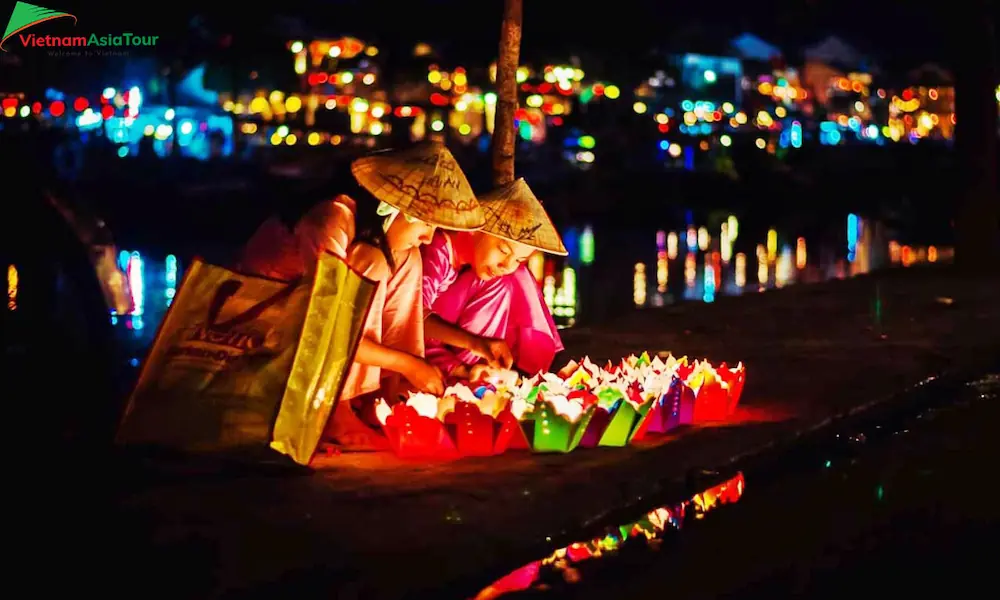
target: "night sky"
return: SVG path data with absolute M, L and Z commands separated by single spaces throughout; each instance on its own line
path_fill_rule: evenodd
M 933 12 L 901 0 L 761 0 L 754 2 L 720 1 L 709 3 L 656 0 L 616 0 L 607 3 L 563 2 L 552 0 L 524 0 L 524 33 L 522 52 L 527 59 L 565 58 L 571 51 L 623 60 L 656 46 L 669 46 L 692 37 L 725 40 L 747 30 L 788 51 L 792 62 L 796 62 L 795 52 L 832 34 L 839 35 L 865 53 L 912 67 L 929 60 L 947 61 L 948 48 L 954 46 L 942 24 L 947 12 L 943 5 L 929 4 Z M 351 34 L 375 41 L 387 49 L 411 48 L 414 41 L 445 42 L 444 55 L 465 61 L 489 61 L 495 56 L 503 0 L 423 0 L 419 1 L 327 0 L 284 0 L 268 3 L 177 0 L 156 5 L 82 2 L 75 0 L 51 0 L 44 6 L 74 13 L 81 19 L 76 27 L 90 31 L 103 27 L 154 32 L 173 37 L 184 37 L 181 28 L 195 11 L 208 14 L 213 29 L 231 29 L 237 35 L 253 37 L 253 32 L 280 24 L 279 14 L 300 18 L 300 22 L 328 35 Z M 13 6 L 13 1 L 5 0 L 0 4 Z

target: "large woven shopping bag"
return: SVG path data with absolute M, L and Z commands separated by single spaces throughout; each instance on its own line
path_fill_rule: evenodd
M 333 254 L 322 255 L 314 278 L 285 282 L 242 274 L 197 260 L 193 261 L 159 330 L 130 400 L 118 434 L 119 443 L 163 446 L 188 451 L 222 451 L 254 446 L 269 446 L 302 464 L 308 464 L 346 377 L 376 285 L 360 276 Z

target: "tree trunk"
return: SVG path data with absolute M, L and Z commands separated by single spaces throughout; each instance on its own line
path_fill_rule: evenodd
M 495 186 L 500 186 L 514 181 L 515 147 L 514 115 L 518 107 L 518 100 L 516 74 L 519 64 L 522 21 L 522 0 L 504 0 L 504 7 L 499 46 L 496 75 L 497 101 L 494 128 L 491 144 L 493 182 Z
M 962 11 L 960 22 L 953 25 L 960 54 L 954 62 L 956 85 L 956 113 L 955 146 L 961 179 L 956 187 L 958 209 L 956 217 L 956 261 L 963 269 L 973 273 L 996 270 L 1000 262 L 1000 200 L 998 196 L 996 172 L 997 158 L 997 104 L 993 93 L 996 85 L 996 64 L 995 32 L 987 2 L 979 1 L 974 9 Z

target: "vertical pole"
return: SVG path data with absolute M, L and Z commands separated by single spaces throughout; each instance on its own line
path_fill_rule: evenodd
M 514 116 L 518 106 L 516 73 L 519 66 L 519 60 L 522 26 L 522 0 L 504 0 L 504 9 L 499 44 L 496 76 L 497 96 L 497 104 L 493 136 L 491 143 L 493 182 L 495 186 L 500 186 L 514 181 L 515 145 Z

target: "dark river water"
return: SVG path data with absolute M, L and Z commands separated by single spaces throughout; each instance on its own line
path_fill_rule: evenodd
M 951 260 L 952 250 L 947 247 L 899 245 L 895 232 L 881 224 L 852 214 L 844 214 L 840 223 L 828 223 L 809 239 L 789 228 L 742 227 L 736 216 L 716 216 L 713 222 L 696 222 L 689 211 L 687 221 L 650 227 L 645 233 L 601 227 L 600 222 L 564 228 L 562 232 L 570 256 L 558 259 L 537 254 L 528 263 L 559 326 L 571 327 L 579 323 L 600 321 L 629 310 L 650 310 L 680 302 L 713 302 L 721 296 L 733 296 L 863 274 L 876 269 L 903 267 L 918 263 Z M 134 367 L 138 365 L 152 341 L 194 252 L 179 243 L 174 252 L 160 244 L 143 245 L 125 236 L 117 260 L 126 277 L 132 306 L 130 313 L 108 315 L 124 347 L 128 349 Z M 18 281 L 17 265 L 8 265 L 8 304 L 16 304 Z M 217 260 L 212 252 L 198 252 L 210 260 Z M 232 255 L 231 247 L 217 256 Z
M 1000 528 L 1000 510 L 991 494 L 969 493 L 998 452 L 998 440 L 989 427 L 1000 415 L 1000 376 L 992 374 L 966 382 L 954 382 L 909 395 L 895 410 L 847 420 L 822 430 L 811 443 L 794 446 L 760 468 L 753 468 L 726 483 L 730 490 L 716 488 L 688 502 L 657 508 L 635 523 L 607 529 L 606 535 L 575 543 L 517 571 L 484 590 L 476 600 L 544 598 L 662 598 L 667 585 L 672 598 L 841 598 L 865 591 L 879 595 L 898 596 L 926 594 L 929 588 L 953 597 L 991 584 L 990 555 L 981 550 Z
M 723 218 L 720 223 L 677 225 L 645 234 L 610 232 L 603 238 L 598 227 L 586 224 L 562 231 L 570 256 L 558 260 L 539 254 L 532 257 L 529 264 L 560 327 L 571 327 L 580 322 L 597 321 L 624 310 L 650 310 L 680 302 L 713 302 L 719 297 L 763 292 L 778 288 L 858 275 L 877 269 L 907 266 L 918 263 L 950 260 L 950 248 L 900 246 L 889 229 L 860 217 L 845 214 L 836 234 L 810 239 L 779 228 L 758 231 L 742 230 L 736 217 Z M 151 342 L 158 326 L 176 293 L 190 254 L 124 247 L 119 250 L 119 265 L 127 277 L 133 308 L 129 314 L 109 315 L 123 343 L 134 352 L 136 364 Z M 8 292 L 16 294 L 16 274 L 8 268 Z

